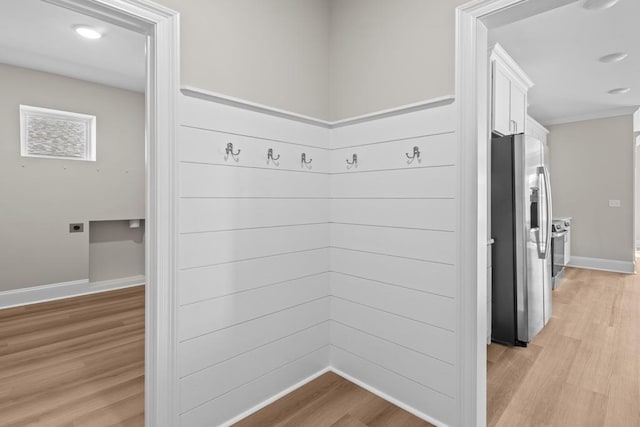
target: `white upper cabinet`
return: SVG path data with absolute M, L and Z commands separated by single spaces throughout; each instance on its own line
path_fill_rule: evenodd
M 526 74 L 498 43 L 491 50 L 492 100 L 492 131 L 504 135 L 510 135 L 525 132 L 527 111 L 527 92 L 534 85 Z
M 546 146 L 549 132 L 546 128 L 529 115 L 526 115 L 526 121 L 525 132 L 526 134 L 534 137 L 540 141 Z
M 510 98 L 510 107 L 511 119 L 513 123 L 513 133 L 517 134 L 525 132 L 525 128 L 527 107 L 527 91 L 512 82 L 510 89 L 511 89 Z
M 511 84 L 508 76 L 501 67 L 497 63 L 492 62 L 493 73 L 492 71 L 493 78 L 492 115 L 493 121 L 492 126 L 492 130 L 501 134 L 506 135 L 510 134 L 512 127 L 510 107 L 511 105 Z

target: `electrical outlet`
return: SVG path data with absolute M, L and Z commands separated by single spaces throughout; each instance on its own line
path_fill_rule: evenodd
M 609 200 L 609 207 L 616 208 L 617 208 L 621 207 L 621 201 L 619 200 Z
M 69 232 L 72 233 L 76 233 L 83 232 L 84 226 L 84 224 L 82 223 L 71 223 L 73 224 L 69 224 Z

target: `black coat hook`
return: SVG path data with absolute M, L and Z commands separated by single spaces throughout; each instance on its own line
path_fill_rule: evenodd
M 410 156 L 409 153 L 405 153 L 407 158 L 409 159 L 408 163 L 414 162 L 413 161 L 417 158 L 419 161 L 420 159 L 420 153 L 419 148 L 418 146 L 414 146 L 413 149 L 413 154 L 414 155 Z
M 301 160 L 302 166 L 310 165 L 312 161 L 311 157 L 307 162 L 306 153 L 302 153 L 301 156 Z
M 226 160 L 231 155 L 234 159 L 234 160 L 238 161 L 237 157 L 240 153 L 241 151 L 239 148 L 236 153 L 235 151 L 234 153 L 233 144 L 234 143 L 228 142 L 225 151 L 226 152 L 225 159 Z
M 269 161 L 270 160 L 275 162 L 275 161 L 279 160 L 280 156 L 281 155 L 277 155 L 277 157 L 274 157 L 273 153 L 273 149 L 271 148 L 269 148 L 267 154 L 267 161 Z
M 357 168 L 358 159 L 357 154 L 354 153 L 352 156 L 352 161 L 349 161 L 349 159 L 346 159 L 346 161 L 347 165 L 352 166 L 355 168 Z

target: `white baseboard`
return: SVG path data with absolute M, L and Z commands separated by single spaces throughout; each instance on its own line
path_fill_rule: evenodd
M 140 275 L 125 278 L 96 282 L 91 282 L 87 279 L 39 286 L 5 291 L 0 293 L 0 309 L 50 301 L 119 289 L 141 285 L 145 283 L 145 276 Z
M 321 370 L 271 397 L 237 416 L 232 419 L 225 422 L 219 427 L 229 427 L 247 417 L 260 410 L 281 398 L 314 380 L 320 376 L 330 371 L 330 367 L 328 367 Z
M 375 388 L 355 378 L 336 368 L 329 366 L 308 377 L 253 407 L 221 425 L 221 427 L 229 427 L 289 394 L 324 374 L 328 372 L 332 372 L 387 401 L 416 416 L 426 421 L 439 427 L 447 427 L 447 425 L 386 394 Z
M 146 280 L 144 275 L 137 275 L 128 277 L 101 281 L 90 282 L 89 287 L 93 290 L 99 291 L 106 290 L 119 289 L 136 286 L 140 285 L 145 284 Z
M 419 418 L 424 420 L 439 427 L 448 427 L 446 424 L 404 403 L 369 385 L 334 367 L 330 367 L 329 370 L 368 391 L 389 402 L 414 415 Z
M 568 266 L 573 267 L 597 270 L 622 273 L 633 274 L 635 271 L 634 263 L 631 261 L 624 261 L 604 259 L 585 257 L 583 257 L 572 255 Z

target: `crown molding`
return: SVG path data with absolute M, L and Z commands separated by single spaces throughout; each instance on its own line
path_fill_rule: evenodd
M 638 109 L 637 105 L 632 107 L 624 107 L 593 113 L 589 113 L 578 115 L 562 117 L 543 121 L 542 124 L 545 126 L 550 126 L 584 121 L 616 117 L 630 115 L 633 115 Z

